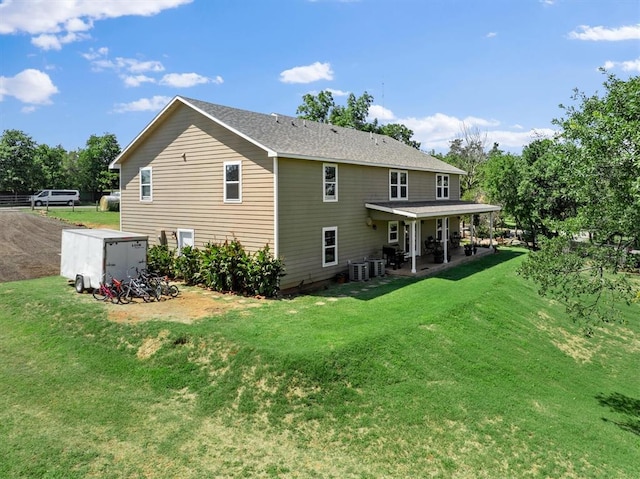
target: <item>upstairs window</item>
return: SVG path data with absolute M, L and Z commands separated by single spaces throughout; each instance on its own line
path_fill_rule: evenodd
M 140 183 L 140 201 L 152 201 L 152 167 L 145 167 L 139 169 Z
M 390 170 L 389 192 L 389 196 L 390 200 L 408 200 L 408 172 L 401 170 Z
M 232 162 L 224 162 L 224 203 L 239 203 L 242 201 L 241 190 L 241 161 L 236 161 Z
M 338 168 L 336 164 L 323 164 L 323 202 L 333 202 L 338 201 L 338 189 L 337 191 L 338 183 Z
M 322 255 L 322 266 L 324 267 L 337 265 L 338 261 L 337 246 L 338 248 L 337 227 L 324 227 L 322 231 L 323 248 Z
M 441 174 L 436 174 L 436 199 L 449 199 L 449 175 Z

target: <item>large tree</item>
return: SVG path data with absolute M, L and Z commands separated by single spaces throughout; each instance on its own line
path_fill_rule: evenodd
M 34 159 L 37 146 L 36 142 L 29 136 L 20 130 L 5 130 L 0 140 L 0 191 L 7 191 L 13 193 L 21 193 L 30 192 L 39 187 L 37 180 L 39 173 L 37 165 Z
M 35 152 L 35 162 L 41 174 L 37 180 L 38 184 L 37 189 L 54 188 L 71 188 L 76 186 L 71 183 L 69 176 L 65 170 L 65 162 L 68 154 L 64 148 L 60 145 L 53 148 L 45 144 L 37 145 Z
M 631 249 L 640 249 L 640 77 L 633 77 L 625 81 L 609 75 L 604 84 L 605 94 L 588 96 L 577 91 L 572 98 L 576 104 L 561 107 L 565 116 L 553 121 L 559 128 L 559 133 L 552 146 L 553 154 L 545 161 L 550 164 L 546 169 L 553 178 L 551 187 L 535 190 L 547 197 L 550 208 L 544 215 L 556 217 L 553 228 L 558 235 L 542 241 L 540 251 L 530 255 L 521 268 L 523 275 L 538 282 L 541 293 L 550 295 L 564 302 L 573 316 L 588 323 L 595 320 L 609 321 L 619 317 L 618 311 L 624 304 L 640 299 L 637 280 L 633 283 L 623 271 L 630 270 L 638 271 L 639 256 L 630 254 Z
M 449 151 L 445 157 L 445 161 L 465 171 L 467 174 L 461 177 L 461 195 L 463 199 L 471 200 L 475 200 L 483 195 L 479 190 L 482 167 L 489 157 L 489 152 L 486 151 L 487 135 L 476 128 L 470 128 L 463 123 L 460 136 L 450 142 L 450 147 Z M 494 144 L 491 152 L 495 153 L 499 152 L 497 144 Z
M 296 109 L 296 114 L 301 118 L 322 123 L 328 123 L 344 127 L 386 135 L 417 149 L 421 148 L 420 143 L 412 139 L 413 131 L 401 124 L 387 124 L 381 125 L 376 118 L 371 122 L 367 121 L 370 106 L 375 98 L 366 91 L 358 98 L 352 93 L 348 94 L 346 105 L 337 105 L 330 91 L 322 91 L 317 95 L 307 94 L 303 95 L 303 103 Z
M 96 198 L 96 194 L 105 190 L 115 187 L 117 180 L 117 176 L 108 170 L 108 166 L 117 156 L 120 152 L 120 147 L 115 136 L 108 133 L 102 136 L 91 135 L 86 144 L 86 148 L 80 151 L 78 159 L 78 164 L 80 171 L 80 179 L 81 187 L 84 191 L 92 193 L 94 201 Z

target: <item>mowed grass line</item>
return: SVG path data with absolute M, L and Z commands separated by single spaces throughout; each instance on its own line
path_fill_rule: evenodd
M 241 300 L 251 305 L 189 325 L 154 321 L 140 324 L 109 323 L 100 305 L 78 296 L 58 278 L 0 284 L 0 456 L 8 458 L 0 466 L 0 476 L 15 477 L 523 477 L 639 477 L 640 411 L 638 304 L 628 308 L 629 324 L 601 330 L 589 340 L 565 316 L 562 307 L 535 295 L 535 287 L 514 274 L 524 252 L 507 250 L 432 278 L 420 280 L 388 280 L 340 285 L 316 294 L 275 301 Z
M 26 207 L 23 211 L 36 214 L 41 214 L 67 222 L 71 226 L 94 228 L 102 228 L 120 230 L 120 217 L 119 212 L 107 211 L 98 211 L 95 206 L 77 206 L 73 208 L 65 206 L 66 207 L 49 207 L 48 211 L 43 207 L 39 207 L 34 210 Z

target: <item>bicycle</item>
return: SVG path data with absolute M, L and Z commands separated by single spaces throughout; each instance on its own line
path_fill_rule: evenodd
M 177 297 L 179 294 L 179 290 L 177 286 L 170 284 L 168 276 L 160 276 L 156 274 L 150 273 L 148 270 L 144 269 L 138 273 L 140 277 L 149 284 L 152 289 L 156 291 L 160 288 L 160 295 L 165 296 L 169 296 L 173 298 Z
M 118 293 L 113 286 L 113 285 L 105 281 L 101 281 L 99 287 L 93 289 L 92 294 L 95 299 L 101 301 L 106 301 L 108 300 L 115 304 L 119 302 Z

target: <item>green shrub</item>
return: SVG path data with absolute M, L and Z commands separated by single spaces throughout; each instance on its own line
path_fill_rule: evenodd
M 202 279 L 201 275 L 202 255 L 198 248 L 190 246 L 186 246 L 181 249 L 180 255 L 176 257 L 174 264 L 174 270 L 177 278 L 182 279 L 188 285 L 192 285 L 199 284 Z
M 153 246 L 149 251 L 148 268 L 152 271 L 171 276 L 181 279 L 188 285 L 200 284 L 214 291 L 273 297 L 278 294 L 280 287 L 280 280 L 284 273 L 284 264 L 282 260 L 273 257 L 268 245 L 252 255 L 247 253 L 239 241 L 234 239 L 230 242 L 226 241 L 222 244 L 207 243 L 201 251 L 197 248 L 188 246 L 183 248 L 177 257 L 165 246 Z
M 147 258 L 147 268 L 149 271 L 162 276 L 167 276 L 174 277 L 174 272 L 175 250 L 170 250 L 168 245 L 155 245 L 148 249 Z
M 274 297 L 279 291 L 280 279 L 284 274 L 284 266 L 282 261 L 272 257 L 268 246 L 252 255 L 248 254 L 239 241 L 234 240 L 230 242 L 226 241 L 222 244 L 207 244 L 201 254 L 200 280 L 204 286 L 215 291 Z
M 275 297 L 279 291 L 281 277 L 284 276 L 284 264 L 281 259 L 275 258 L 271 255 L 268 244 L 265 247 L 254 254 L 247 272 L 247 285 L 252 294 L 263 295 L 269 297 Z

